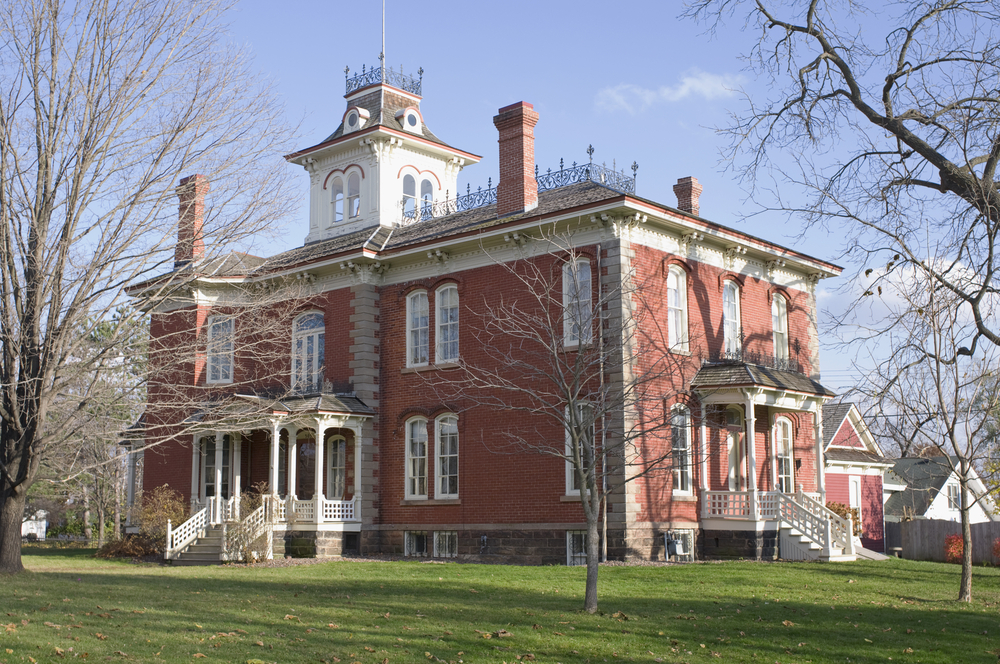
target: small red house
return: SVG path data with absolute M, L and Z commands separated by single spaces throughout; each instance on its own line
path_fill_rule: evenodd
M 182 181 L 176 270 L 196 271 L 201 286 L 152 308 L 153 344 L 186 338 L 197 347 L 185 368 L 153 381 L 146 418 L 152 426 L 141 470 L 145 488 L 167 484 L 190 500 L 192 519 L 173 528 L 168 555 L 182 559 L 211 539 L 212 524 L 238 518 L 238 495 L 263 484 L 274 510 L 274 551 L 324 556 L 355 552 L 543 563 L 571 563 L 581 560 L 584 522 L 579 493 L 565 460 L 549 455 L 496 453 L 496 443 L 515 418 L 502 408 L 440 398 L 427 384 L 445 384 L 463 363 L 494 361 L 476 324 L 501 297 L 516 298 L 523 286 L 508 268 L 519 261 L 553 277 L 561 296 L 559 352 L 578 353 L 603 333 L 591 317 L 572 318 L 606 296 L 602 309 L 626 312 L 643 338 L 663 338 L 673 369 L 653 374 L 646 354 L 635 353 L 604 369 L 611 390 L 618 375 L 641 376 L 662 395 L 654 409 L 621 413 L 621 420 L 662 426 L 667 434 L 638 439 L 635 454 L 670 459 L 670 472 L 652 473 L 627 483 L 609 499 L 603 530 L 608 558 L 663 558 L 666 532 L 680 543 L 680 555 L 703 557 L 852 558 L 849 527 L 824 507 L 831 491 L 824 468 L 824 403 L 834 395 L 819 383 L 816 283 L 840 273 L 840 267 L 699 216 L 700 184 L 691 176 L 678 180 L 673 206 L 637 197 L 634 177 L 590 163 L 540 172 L 534 162 L 534 130 L 540 116 L 525 102 L 501 108 L 492 121 L 499 134 L 500 177 L 496 188 L 459 191 L 458 174 L 481 158 L 446 143 L 429 129 L 421 110 L 421 80 L 376 67 L 348 80 L 341 124 L 325 139 L 287 157 L 310 177 L 310 220 L 303 246 L 275 256 L 208 259 L 201 245 L 201 211 L 209 185 L 198 176 Z M 279 331 L 261 332 L 254 322 L 226 308 L 226 292 L 250 283 L 272 294 L 295 283 L 295 297 L 275 302 L 265 318 Z M 537 440 L 562 441 L 566 432 L 546 419 L 516 416 Z M 159 395 L 179 390 L 204 397 L 204 408 L 172 409 Z M 545 246 L 550 237 L 572 238 L 572 252 L 561 258 Z M 213 412 L 210 396 L 227 395 L 226 413 Z M 271 350 L 266 360 L 249 351 L 264 344 Z

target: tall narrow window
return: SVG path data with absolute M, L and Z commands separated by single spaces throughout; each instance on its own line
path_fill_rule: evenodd
M 947 484 L 947 490 L 948 508 L 952 510 L 957 510 L 961 508 L 960 491 L 960 486 L 957 484 Z
M 333 222 L 336 223 L 343 221 L 344 217 L 344 192 L 343 181 L 339 178 L 334 178 L 331 187 L 331 202 L 333 209 Z
M 427 498 L 427 421 L 422 419 L 415 419 L 407 422 L 406 435 L 406 499 L 412 499 Z
M 292 390 L 299 392 L 317 391 L 322 389 L 324 374 L 325 350 L 325 331 L 323 314 L 318 312 L 310 312 L 295 319 L 293 333 L 292 372 Z
M 346 440 L 341 436 L 334 436 L 327 443 L 327 482 L 326 493 L 327 497 L 333 500 L 342 500 L 345 494 L 346 482 Z
M 459 310 L 458 289 L 453 285 L 442 287 L 436 294 L 437 313 L 436 322 L 436 359 L 437 363 L 454 362 L 459 359 L 459 329 L 458 324 Z
M 668 342 L 671 349 L 683 351 L 688 351 L 688 335 L 686 285 L 686 274 L 684 270 L 675 265 L 669 268 L 667 282 L 668 330 Z
M 692 461 L 691 456 L 691 431 L 689 411 L 683 407 L 675 407 L 672 412 L 671 421 L 673 474 L 674 480 L 673 493 L 690 495 L 692 491 L 691 472 Z
M 278 495 L 284 497 L 287 495 L 287 461 L 288 453 L 287 430 L 283 429 L 279 437 L 278 474 Z
M 788 333 L 787 304 L 785 298 L 779 294 L 774 294 L 772 301 L 772 317 L 773 337 L 774 355 L 776 359 L 783 360 L 788 360 Z
M 206 498 L 216 496 L 216 437 L 212 435 L 202 438 L 202 474 L 203 494 Z M 227 500 L 230 496 L 231 457 L 232 443 L 231 436 L 223 436 L 220 496 Z
M 234 323 L 233 319 L 212 316 L 208 319 L 207 358 L 207 383 L 225 383 L 232 382 L 233 378 Z
M 747 486 L 745 436 L 742 412 L 737 408 L 730 407 L 725 410 L 727 448 L 729 457 L 729 475 L 728 482 L 730 491 L 745 491 Z
M 594 472 L 595 446 L 595 418 L 592 406 L 588 404 L 578 403 L 576 407 L 576 413 L 573 417 L 570 408 L 566 408 L 566 443 L 565 447 L 566 459 L 565 495 L 579 495 L 582 487 L 576 471 L 576 462 L 578 458 L 585 481 L 587 475 Z
M 592 315 L 591 272 L 589 260 L 584 259 L 567 262 L 563 268 L 563 306 L 564 328 L 564 345 L 569 346 L 575 346 L 591 342 L 592 332 Z
M 360 176 L 356 173 L 349 175 L 348 182 L 347 205 L 348 215 L 352 219 L 359 217 L 360 213 Z
M 741 332 L 739 304 L 739 287 L 734 281 L 727 281 L 724 286 L 723 293 L 723 318 L 724 350 L 727 355 L 738 358 L 741 354 L 742 348 L 740 336 Z
M 453 416 L 442 416 L 436 421 L 436 425 L 437 489 L 435 497 L 448 499 L 457 498 L 459 489 L 458 484 L 459 474 L 458 457 L 459 453 L 458 444 L 458 419 Z
M 432 203 L 433 205 L 433 187 L 430 180 L 425 179 L 421 183 L 420 199 L 421 209 L 421 217 L 428 218 L 433 216 Z
M 411 217 L 415 216 L 416 196 L 416 182 L 413 176 L 408 174 L 403 177 L 403 212 L 404 216 Z
M 429 317 L 427 292 L 420 291 L 411 294 L 407 299 L 407 366 L 422 366 L 428 364 L 429 344 Z
M 788 419 L 781 417 L 775 421 L 774 434 L 778 491 L 785 493 L 794 493 L 794 473 L 792 428 L 791 423 Z

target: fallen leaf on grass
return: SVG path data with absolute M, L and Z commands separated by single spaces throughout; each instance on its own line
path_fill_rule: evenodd
M 101 633 L 95 633 L 95 636 L 100 640 L 107 640 L 107 636 Z
M 64 657 L 64 650 L 60 648 L 56 647 L 54 648 L 55 654 L 59 657 Z
M 500 629 L 492 634 L 498 638 L 512 637 L 514 635 L 505 629 Z
M 783 622 L 782 620 L 782 625 L 787 626 L 785 627 L 790 627 L 795 625 L 796 624 L 788 620 L 784 620 Z
M 193 658 L 204 658 L 208 657 L 204 654 L 200 653 L 195 653 L 193 656 Z
M 629 618 L 623 611 L 619 611 L 611 615 L 620 622 L 623 622 L 629 620 Z
M 297 616 L 289 614 L 286 614 L 284 618 L 286 620 L 293 620 L 301 622 L 300 618 Z
M 265 645 L 263 641 L 259 641 L 259 640 L 255 642 L 255 645 L 262 647 Z
M 339 625 L 333 623 L 329 623 L 328 626 L 328 627 L 332 629 L 336 629 L 339 628 Z

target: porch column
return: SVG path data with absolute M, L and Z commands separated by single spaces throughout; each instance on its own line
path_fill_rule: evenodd
M 242 436 L 239 432 L 233 435 L 233 448 L 231 453 L 232 475 L 232 482 L 231 495 L 234 499 L 234 518 L 238 519 L 242 518 L 239 511 L 240 505 L 242 474 Z
M 212 515 L 213 519 L 212 523 L 218 523 L 222 517 L 222 510 L 221 506 L 222 500 L 223 459 L 224 443 L 224 433 L 218 430 L 215 435 L 215 514 Z
M 755 409 L 752 392 L 747 391 L 746 396 L 746 424 L 747 432 L 745 436 L 747 456 L 747 488 L 749 495 L 749 506 L 751 515 L 754 520 L 758 519 L 756 464 L 755 453 Z
M 822 403 L 817 403 L 814 412 L 814 435 L 816 446 L 816 470 L 817 490 L 820 496 L 820 502 L 825 505 L 826 501 L 825 479 L 824 458 L 824 446 L 822 426 Z
M 199 480 L 201 460 L 201 444 L 199 436 L 197 434 L 193 436 L 191 470 L 191 479 L 190 502 L 192 506 L 200 502 L 201 489 Z
M 356 521 L 361 521 L 362 490 L 361 474 L 362 466 L 362 427 L 358 426 L 355 430 L 353 451 L 354 457 L 354 478 L 353 483 L 354 517 Z
M 287 489 L 287 496 L 291 499 L 295 499 L 296 487 L 297 453 L 297 438 L 298 428 L 295 426 L 290 426 L 285 428 L 289 433 L 288 454 L 287 464 L 286 462 L 288 484 Z
M 702 504 L 702 514 L 707 516 L 708 503 L 707 498 L 707 491 L 711 489 L 707 461 L 708 457 L 707 412 L 706 404 L 702 401 L 701 406 L 701 423 L 699 429 L 700 433 L 701 453 L 701 457 L 699 461 L 700 488 L 700 492 Z
M 127 484 L 126 517 L 125 521 L 126 525 L 131 525 L 133 509 L 135 502 L 136 454 L 138 453 L 130 449 L 127 458 Z
M 280 449 L 280 436 L 281 428 L 279 420 L 271 420 L 272 428 L 270 459 L 270 466 L 269 481 L 272 495 L 277 496 L 279 485 L 279 467 L 280 461 L 279 457 Z
M 315 519 L 316 523 L 323 523 L 323 508 L 325 493 L 323 484 L 324 470 L 324 446 L 324 438 L 326 423 L 323 418 L 316 417 L 316 424 L 315 487 L 314 493 L 315 505 Z

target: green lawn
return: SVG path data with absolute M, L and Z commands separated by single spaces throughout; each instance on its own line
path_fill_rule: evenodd
M 893 560 L 881 563 L 771 564 L 741 562 L 662 567 L 605 567 L 601 569 L 601 613 L 592 616 L 581 612 L 584 569 L 559 567 L 520 567 L 404 562 L 335 562 L 288 568 L 177 568 L 98 561 L 87 551 L 26 549 L 24 561 L 30 573 L 0 580 L 0 662 L 64 662 L 68 660 L 148 662 L 311 662 L 574 662 L 837 662 L 996 662 L 1000 653 L 1000 569 L 976 568 L 971 606 L 955 602 L 959 571 L 958 566 Z

